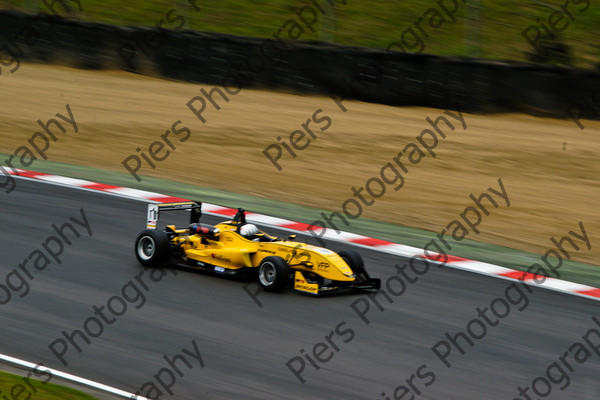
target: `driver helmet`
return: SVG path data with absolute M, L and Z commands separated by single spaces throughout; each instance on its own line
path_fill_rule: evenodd
M 245 237 L 249 237 L 258 234 L 259 232 L 258 228 L 253 224 L 244 224 L 240 229 L 240 234 Z

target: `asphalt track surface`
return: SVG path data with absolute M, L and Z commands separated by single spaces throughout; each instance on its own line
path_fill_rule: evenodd
M 282 294 L 259 293 L 260 308 L 243 288 L 244 282 L 183 270 L 167 274 L 158 282 L 148 281 L 144 307 L 137 309 L 130 303 L 126 312 L 88 345 L 80 340 L 81 354 L 72 349 L 66 353 L 67 367 L 60 363 L 47 346 L 63 332 L 82 328 L 84 321 L 95 313 L 91 307 L 104 305 L 144 268 L 137 263 L 132 249 L 135 238 L 145 226 L 146 205 L 142 202 L 19 179 L 16 191 L 4 196 L 0 205 L 0 221 L 3 231 L 0 243 L 0 283 L 5 283 L 5 276 L 53 233 L 51 223 L 62 224 L 73 216 L 81 219 L 80 208 L 84 209 L 91 225 L 92 238 L 84 234 L 63 251 L 61 264 L 51 263 L 44 271 L 34 271 L 29 294 L 22 298 L 14 295 L 10 302 L 0 306 L 0 353 L 38 363 L 133 392 L 166 365 L 163 355 L 173 356 L 197 343 L 205 365 L 203 369 L 194 359 L 192 370 L 182 367 L 183 377 L 177 377 L 172 396 L 164 395 L 160 399 L 384 399 L 382 392 L 394 400 L 393 391 L 423 365 L 436 376 L 428 388 L 418 378 L 413 381 L 421 393 L 414 399 L 518 399 L 517 386 L 529 386 L 534 378 L 547 374 L 545 369 L 594 326 L 591 316 L 600 316 L 600 302 L 536 288 L 528 295 L 529 305 L 522 311 L 514 309 L 472 347 L 465 345 L 466 353 L 462 356 L 455 348 L 448 359 L 453 367 L 447 368 L 430 350 L 447 333 L 465 331 L 468 322 L 477 317 L 476 307 L 487 307 L 494 298 L 503 297 L 511 282 L 452 269 L 432 267 L 390 304 L 378 293 L 384 312 L 371 303 L 367 326 L 350 305 L 362 296 L 358 294 L 317 298 L 290 291 Z M 600 355 L 593 353 L 585 363 L 575 365 L 567 388 L 552 383 L 550 399 L 600 399 Z M 340 350 L 317 371 L 306 362 L 303 385 L 284 364 L 303 349 L 308 353 L 341 322 L 355 333 L 352 338 L 332 335 Z M 407 260 L 360 248 L 370 274 L 382 278 L 384 285 L 388 277 L 395 274 L 394 264 L 402 264 Z M 338 251 L 349 246 L 328 242 L 328 248 Z M 203 222 L 214 223 L 219 219 L 206 216 Z M 273 233 L 283 237 L 288 233 L 269 229 Z

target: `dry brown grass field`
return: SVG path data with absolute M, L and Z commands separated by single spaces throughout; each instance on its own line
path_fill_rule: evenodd
M 11 154 L 38 130 L 37 119 L 46 121 L 57 113 L 66 114 L 65 104 L 69 104 L 78 125 L 79 133 L 59 133 L 46 154 L 50 160 L 126 172 L 121 162 L 139 147 L 144 151 L 178 120 L 193 132 L 186 142 L 173 141 L 176 149 L 153 169 L 144 164 L 139 174 L 339 211 L 344 200 L 352 196 L 352 186 L 361 187 L 424 129 L 429 127 L 425 117 L 437 118 L 444 110 L 412 107 L 401 108 L 351 101 L 344 101 L 345 113 L 329 98 L 244 89 L 226 102 L 215 96 L 222 109 L 217 110 L 209 104 L 205 113 L 206 123 L 202 124 L 185 104 L 206 86 L 157 79 L 123 72 L 78 70 L 60 66 L 24 64 L 17 73 L 0 75 L 0 151 Z M 483 115 L 463 114 L 467 129 L 454 119 L 456 130 L 446 129 L 447 137 L 438 143 L 436 158 L 425 156 L 419 164 L 408 166 L 404 185 L 398 192 L 390 189 L 371 206 L 364 208 L 363 217 L 439 232 L 467 206 L 472 204 L 468 194 L 478 195 L 489 187 L 498 188 L 498 178 L 502 179 L 512 204 L 493 210 L 480 225 L 481 235 L 469 238 L 540 253 L 552 245 L 549 239 L 576 229 L 582 220 L 591 239 L 592 251 L 579 251 L 577 260 L 597 265 L 600 254 L 600 222 L 598 200 L 600 192 L 600 121 L 583 121 L 586 129 L 580 130 L 572 121 L 537 117 L 521 114 Z M 319 109 L 332 120 L 326 131 L 315 130 L 317 139 L 293 158 L 288 154 L 282 155 L 280 172 L 265 157 L 263 150 L 280 136 L 286 138 Z

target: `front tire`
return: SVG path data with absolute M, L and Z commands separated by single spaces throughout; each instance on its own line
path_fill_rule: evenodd
M 135 249 L 136 257 L 142 265 L 150 267 L 158 267 L 163 265 L 168 260 L 170 249 L 170 241 L 168 235 L 163 231 L 158 231 L 154 229 L 146 229 L 136 238 Z
M 286 262 L 280 257 L 270 256 L 263 259 L 259 265 L 258 276 L 259 283 L 265 291 L 274 292 L 281 292 L 289 282 L 289 268 Z
M 348 265 L 356 275 L 358 280 L 364 279 L 368 279 L 364 265 L 364 262 L 361 255 L 357 252 L 353 250 L 346 250 L 338 252 L 338 254 Z

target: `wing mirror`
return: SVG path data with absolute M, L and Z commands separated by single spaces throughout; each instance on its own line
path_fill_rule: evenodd
M 288 236 L 288 240 L 292 240 L 296 239 L 296 235 L 294 234 Z

